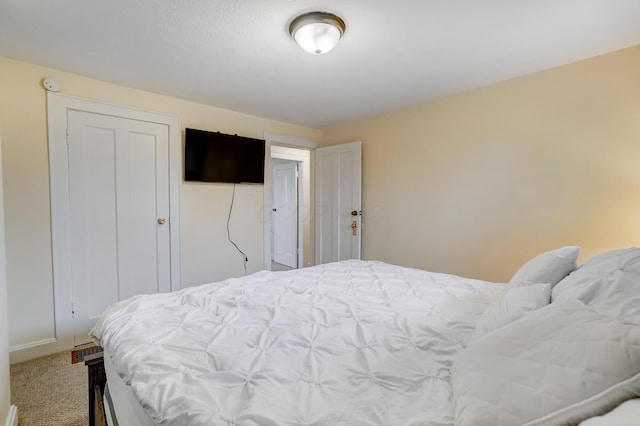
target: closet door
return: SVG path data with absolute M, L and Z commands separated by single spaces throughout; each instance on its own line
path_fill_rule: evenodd
M 167 125 L 84 111 L 67 110 L 70 243 L 71 272 L 73 307 L 74 346 L 89 342 L 88 332 L 104 309 L 111 304 L 137 294 L 166 292 L 171 290 L 171 265 L 169 217 L 169 130 Z

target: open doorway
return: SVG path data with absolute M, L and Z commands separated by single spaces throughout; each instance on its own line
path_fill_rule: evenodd
M 298 169 L 297 186 L 297 201 L 294 213 L 287 214 L 289 218 L 296 216 L 296 239 L 294 247 L 297 252 L 295 267 L 300 268 L 315 265 L 314 217 L 312 183 L 312 168 L 313 150 L 320 144 L 311 140 L 270 132 L 265 132 L 266 148 L 264 199 L 264 269 L 273 270 L 280 269 L 276 263 L 272 263 L 274 256 L 273 222 L 275 218 L 273 209 L 279 209 L 273 199 L 274 185 L 273 167 L 278 164 L 296 164 Z
M 294 269 L 310 265 L 308 253 L 311 242 L 311 236 L 310 209 L 311 205 L 310 180 L 310 153 L 308 149 L 295 148 L 271 145 L 270 149 L 271 169 L 271 194 L 267 193 L 265 187 L 265 199 L 271 195 L 271 213 L 269 226 L 270 232 L 270 248 L 271 255 L 269 261 L 272 270 Z

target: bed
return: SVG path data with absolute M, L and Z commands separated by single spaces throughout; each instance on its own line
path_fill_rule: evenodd
M 619 418 L 637 422 L 640 381 L 640 249 L 630 249 L 604 253 L 577 267 L 578 247 L 565 247 L 538 255 L 524 264 L 506 285 L 409 268 L 375 261 L 350 260 L 285 272 L 262 271 L 245 277 L 185 289 L 172 293 L 137 296 L 112 305 L 102 315 L 90 335 L 104 350 L 109 425 L 461 425 L 580 424 L 598 426 L 599 419 Z

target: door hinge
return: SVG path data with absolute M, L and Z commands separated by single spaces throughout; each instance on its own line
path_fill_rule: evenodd
M 66 131 L 66 144 L 69 145 L 69 130 L 68 128 L 64 131 Z
M 72 302 L 71 307 L 72 318 L 75 314 L 74 305 Z

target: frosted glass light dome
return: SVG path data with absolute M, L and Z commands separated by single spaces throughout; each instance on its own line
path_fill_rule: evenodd
M 311 54 L 318 55 L 326 53 L 333 49 L 337 44 L 345 30 L 345 25 L 343 20 L 335 15 L 323 12 L 312 12 L 296 17 L 290 25 L 289 30 L 291 35 L 301 48 Z

